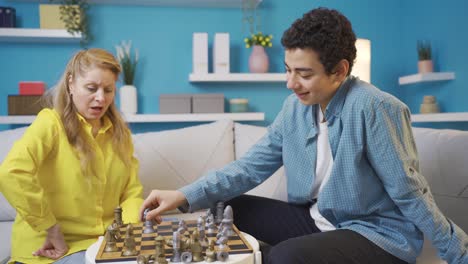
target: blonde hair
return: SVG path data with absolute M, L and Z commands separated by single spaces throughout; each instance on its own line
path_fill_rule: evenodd
M 47 96 L 48 106 L 54 108 L 59 114 L 65 130 L 69 143 L 78 150 L 80 160 L 83 171 L 88 172 L 93 169 L 90 163 L 94 156 L 93 149 L 87 137 L 84 137 L 83 128 L 77 115 L 77 110 L 73 102 L 69 87 L 69 81 L 72 77 L 74 81 L 79 76 L 83 76 L 95 67 L 109 70 L 115 74 L 116 80 L 121 72 L 121 67 L 119 63 L 112 54 L 103 49 L 94 48 L 86 50 L 82 50 L 76 53 L 68 63 L 65 70 L 55 88 L 50 91 Z M 105 114 L 110 120 L 113 125 L 112 138 L 114 150 L 120 158 L 126 165 L 130 165 L 131 161 L 131 157 L 127 154 L 132 147 L 130 132 L 127 125 L 120 114 L 113 101 L 110 105 Z

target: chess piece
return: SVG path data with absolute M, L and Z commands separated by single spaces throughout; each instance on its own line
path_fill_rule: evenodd
M 119 206 L 114 209 L 114 218 L 116 222 L 116 223 L 119 227 L 122 226 L 123 226 L 122 213 L 122 208 Z
M 224 237 L 228 238 L 227 232 L 227 228 L 224 226 L 220 229 L 219 230 L 219 231 L 217 235 L 216 236 L 217 239 L 222 238 L 220 237 Z
M 137 258 L 137 264 L 149 264 L 149 259 L 144 255 L 139 255 Z
M 226 234 L 227 236 L 231 236 L 235 234 L 235 233 L 233 229 L 233 214 L 232 207 L 228 205 L 224 210 L 223 217 L 221 224 L 226 230 Z
M 153 227 L 154 224 L 152 220 L 146 220 L 145 219 L 143 233 L 146 234 L 155 233 L 155 231 Z M 144 210 L 144 218 L 146 219 L 146 216 L 149 211 L 148 207 L 147 209 Z
M 185 233 L 188 229 L 186 224 L 184 220 L 180 220 L 179 223 L 178 230 L 177 230 L 181 235 L 185 235 Z
M 152 264 L 168 264 L 168 262 L 165 257 L 166 256 L 160 256 L 156 258 L 156 261 Z
M 207 227 L 206 233 L 211 234 L 213 234 L 217 232 L 217 228 L 215 223 L 214 218 L 212 214 L 210 214 L 207 216 L 206 223 L 206 229 Z
M 192 261 L 194 262 L 198 262 L 203 261 L 203 257 L 202 254 L 203 248 L 199 240 L 199 236 L 198 229 L 195 229 L 191 235 L 190 244 L 190 250 L 192 253 Z
M 218 240 L 218 249 L 216 255 L 217 253 L 217 260 L 222 262 L 227 261 L 227 260 L 229 256 L 228 250 L 229 252 L 229 247 L 227 246 L 228 238 L 225 236 L 221 236 Z
M 187 251 L 183 252 L 181 255 L 181 259 L 183 263 L 191 263 L 192 261 L 192 256 L 191 252 Z
M 119 228 L 116 223 L 115 221 L 110 225 L 109 225 L 107 229 L 105 234 L 106 246 L 104 250 L 106 252 L 116 252 L 118 249 L 116 244 L 117 244 L 118 239 L 120 239 L 120 235 Z
M 200 215 L 197 220 L 197 228 L 200 230 L 202 227 L 204 230 L 205 226 L 205 216 L 201 215 Z
M 199 235 L 199 240 L 201 244 L 203 247 L 207 247 L 208 246 L 208 242 L 207 238 L 205 234 L 205 218 L 201 215 L 200 215 L 197 221 L 197 227 Z
M 226 251 L 219 251 L 216 253 L 217 259 L 217 260 L 223 262 L 227 261 L 227 260 L 229 257 L 229 253 Z
M 128 224 L 127 227 L 124 242 L 123 247 L 123 251 L 122 255 L 125 256 L 134 256 L 138 254 L 138 252 L 136 249 L 136 243 L 133 234 L 133 228 L 132 224 Z
M 165 256 L 165 241 L 163 236 L 159 235 L 155 238 L 155 259 L 157 259 L 160 255 Z
M 173 254 L 170 260 L 175 263 L 181 262 L 181 255 L 180 257 L 181 251 L 181 236 L 179 232 L 174 230 L 172 240 Z
M 224 202 L 220 201 L 219 200 L 216 204 L 216 209 L 215 222 L 216 224 L 220 224 L 223 217 L 224 209 Z
M 215 249 L 214 245 L 215 246 L 214 240 L 210 240 L 209 243 L 208 247 L 205 252 L 205 261 L 208 262 L 212 262 L 216 261 L 217 258 Z

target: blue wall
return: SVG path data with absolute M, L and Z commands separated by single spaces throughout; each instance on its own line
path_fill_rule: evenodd
M 351 21 L 358 37 L 371 39 L 372 43 L 372 82 L 380 88 L 397 96 L 410 106 L 411 110 L 417 114 L 423 95 L 431 94 L 436 96 L 443 112 L 468 112 L 464 97 L 468 95 L 464 88 L 466 76 L 461 75 L 468 66 L 462 62 L 468 53 L 462 45 L 466 42 L 467 34 L 457 30 L 468 22 L 462 15 L 463 10 L 468 10 L 468 3 L 463 0 L 452 0 L 441 3 L 437 0 L 387 1 L 362 0 L 356 1 L 329 0 L 323 1 L 296 0 L 292 1 L 276 0 L 264 0 L 260 7 L 263 33 L 274 34 L 274 47 L 267 50 L 271 60 L 270 72 L 283 72 L 283 54 L 280 43 L 282 32 L 297 18 L 314 7 L 324 6 L 341 10 Z M 158 113 L 158 96 L 164 93 L 224 93 L 226 98 L 244 97 L 249 99 L 251 111 L 266 112 L 266 121 L 253 124 L 265 125 L 271 123 L 289 92 L 283 83 L 190 83 L 187 78 L 192 69 L 192 32 L 208 32 L 210 45 L 215 32 L 229 32 L 231 40 L 231 72 L 247 72 L 247 62 L 250 50 L 243 47 L 243 39 L 247 34 L 243 31 L 241 10 L 226 8 L 186 8 L 151 6 L 92 5 L 89 13 L 94 39 L 88 47 L 101 47 L 115 52 L 114 46 L 122 40 L 132 40 L 134 47 L 139 49 L 141 61 L 137 70 L 136 83 L 139 93 L 139 113 Z M 19 80 L 43 80 L 50 87 L 58 80 L 66 63 L 73 53 L 80 49 L 78 44 L 0 43 L 0 116 L 7 113 L 6 99 L 8 94 L 17 94 Z M 436 71 L 456 71 L 456 80 L 444 82 L 403 86 L 398 86 L 398 76 L 416 73 L 416 39 L 430 39 L 433 45 Z M 0 0 L 0 6 L 16 7 L 19 27 L 39 28 L 38 4 Z M 190 125 L 195 123 L 163 124 L 132 124 L 134 132 L 166 129 Z M 468 129 L 464 124 L 445 124 L 455 128 Z M 0 130 L 10 126 L 0 126 Z

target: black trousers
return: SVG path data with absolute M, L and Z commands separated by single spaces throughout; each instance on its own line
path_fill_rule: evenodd
M 280 201 L 255 196 L 243 195 L 225 203 L 232 206 L 234 214 L 234 222 L 238 228 L 260 240 L 263 264 L 287 264 L 291 263 L 335 264 L 408 264 L 382 249 L 361 235 L 351 230 L 338 230 L 322 232 L 317 228 L 309 212 L 310 205 L 295 205 Z

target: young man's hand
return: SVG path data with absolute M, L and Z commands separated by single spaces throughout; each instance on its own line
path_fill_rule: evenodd
M 154 220 L 158 223 L 162 222 L 161 221 L 161 214 L 166 211 L 175 209 L 183 204 L 187 203 L 186 197 L 181 191 L 177 191 L 153 190 L 143 203 L 140 209 L 140 217 L 142 221 L 149 220 Z M 144 212 L 146 208 L 151 209 L 144 218 Z
M 55 226 L 50 227 L 47 231 L 47 236 L 45 241 L 41 248 L 40 248 L 32 254 L 35 256 L 41 256 L 52 259 L 58 259 L 63 256 L 67 253 L 69 249 L 66 243 L 63 235 L 58 224 L 53 225 Z

